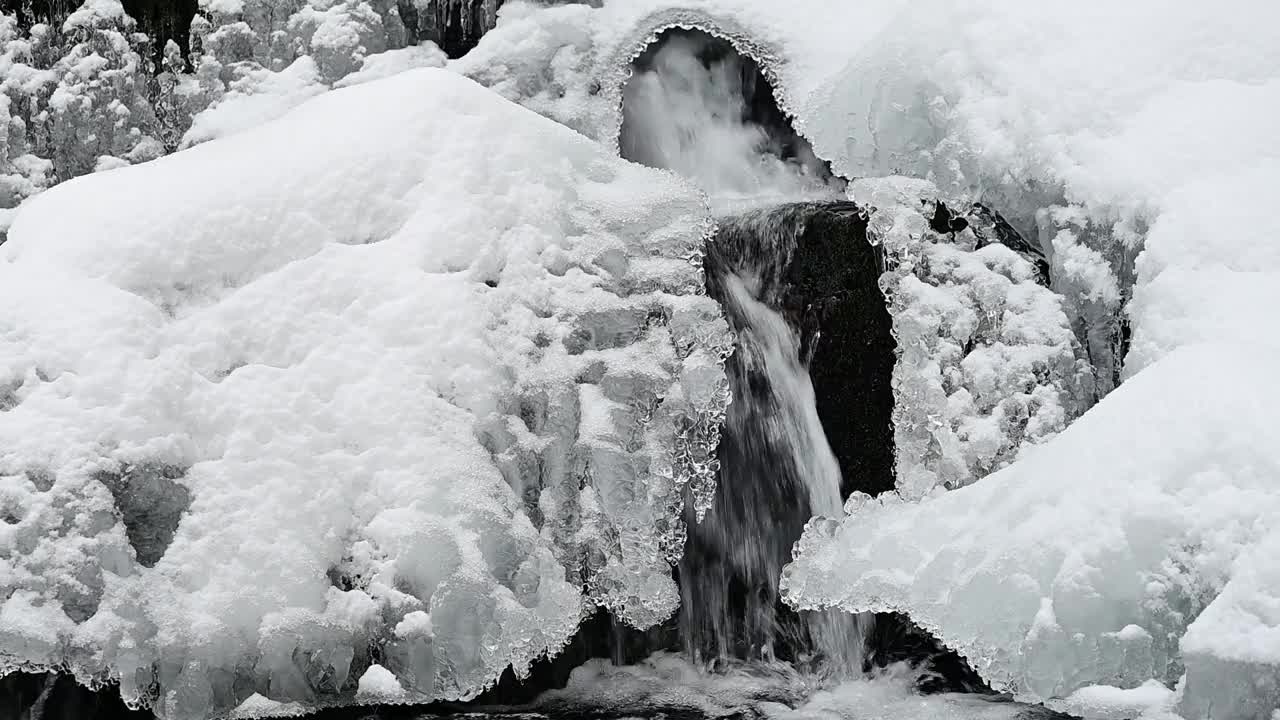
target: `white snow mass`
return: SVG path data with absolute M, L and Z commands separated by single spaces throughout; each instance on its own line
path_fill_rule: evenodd
M 719 307 L 704 295 L 700 253 L 713 228 L 704 194 L 685 179 L 620 160 L 624 117 L 643 119 L 658 150 L 681 144 L 661 116 L 679 106 L 717 138 L 692 165 L 652 158 L 713 190 L 734 190 L 759 138 L 750 128 L 701 122 L 737 110 L 734 97 L 669 91 L 633 64 L 674 27 L 721 37 L 758 66 L 799 136 L 849 185 L 887 259 L 881 285 L 894 320 L 896 493 L 854 497 L 809 525 L 782 580 L 792 606 L 903 612 L 963 656 L 995 689 L 1095 717 L 1280 718 L 1280 349 L 1273 316 L 1280 305 L 1280 4 L 1266 0 L 1029 2 L 1025 0 L 619 0 L 554 6 L 509 0 L 478 48 L 449 63 L 432 46 L 378 51 L 358 30 L 375 22 L 367 3 L 309 3 L 299 24 L 307 55 L 234 74 L 185 135 L 190 148 L 148 163 L 154 139 L 123 161 L 95 159 L 98 172 L 50 188 L 52 164 L 18 147 L 22 120 L 0 96 L 0 139 L 16 148 L 2 179 L 20 209 L 0 211 L 0 382 L 0 672 L 67 667 L 85 684 L 118 683 L 127 702 L 151 706 L 165 719 L 297 715 L 325 705 L 473 698 L 509 667 L 521 676 L 538 656 L 558 652 L 593 606 L 641 628 L 670 617 L 679 598 L 669 568 L 683 550 L 686 489 L 699 515 L 711 506 L 730 337 Z M 904 685 L 861 683 L 816 696 L 803 708 L 768 707 L 770 717 L 912 717 L 923 709 Z M 993 207 L 1048 257 L 1050 288 L 1026 254 L 968 230 L 932 231 L 926 212 L 937 204 Z M 694 672 L 659 657 L 651 669 L 579 668 L 578 680 L 615 676 L 648 689 Z M 208 35 L 209 48 L 249 28 L 239 22 Z M 689 53 L 675 45 L 675 77 L 690 77 Z M 99 142 L 133 131 L 102 121 Z M 239 0 L 209 0 L 206 10 L 232 13 Z
M 64 183 L 24 205 L 0 254 L 0 586 L 0 670 L 68 666 L 82 682 L 118 681 L 126 701 L 151 705 L 164 718 L 278 714 L 262 702 L 330 706 L 368 695 L 414 701 L 473 697 L 509 666 L 522 675 L 537 656 L 559 650 L 592 602 L 643 628 L 672 614 L 678 601 L 668 560 L 681 552 L 684 484 L 706 499 L 715 482 L 712 457 L 727 390 L 722 365 L 730 341 L 717 304 L 702 295 L 701 247 L 711 227 L 701 195 L 671 175 L 624 163 L 590 141 L 445 70 L 419 70 L 322 95 L 275 121 L 156 161 Z

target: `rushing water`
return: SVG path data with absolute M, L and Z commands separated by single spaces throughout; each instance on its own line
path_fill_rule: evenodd
M 690 535 L 679 573 L 682 595 L 680 636 L 688 655 L 705 663 L 737 658 L 770 661 L 778 659 L 827 674 L 848 675 L 862 670 L 862 633 L 856 618 L 839 612 L 796 614 L 779 604 L 778 579 L 806 522 L 816 515 L 837 516 L 841 513 L 840 467 L 824 435 L 799 335 L 778 306 L 777 277 L 788 259 L 777 242 L 753 243 L 755 252 L 713 272 L 708 282 L 738 335 L 738 348 L 727 368 L 733 393 L 720 448 L 721 476 L 714 506 L 701 523 L 690 522 Z M 623 156 L 643 164 L 670 169 L 696 182 L 708 195 L 723 225 L 737 224 L 743 231 L 778 237 L 795 228 L 775 228 L 769 209 L 795 200 L 834 199 L 842 194 L 844 182 L 833 176 L 780 112 L 758 67 L 723 41 L 695 31 L 671 31 L 639 58 L 624 92 Z
M 693 31 L 672 31 L 636 61 L 633 76 L 624 88 L 622 156 L 648 166 L 669 169 L 696 182 L 710 197 L 717 211 L 726 212 L 762 205 L 775 205 L 786 201 L 839 196 L 845 186 L 813 152 L 808 142 L 796 134 L 778 108 L 756 63 L 734 51 L 727 42 Z
M 863 635 L 858 618 L 839 611 L 794 614 L 779 605 L 778 583 L 784 565 L 790 560 L 791 547 L 811 517 L 841 515 L 840 468 L 823 432 L 798 334 L 781 312 L 765 302 L 764 281 L 767 265 L 756 272 L 741 266 L 725 273 L 714 282 L 739 341 L 727 368 L 734 397 L 726 418 L 720 455 L 722 468 L 716 502 L 703 522 L 693 527 L 681 574 L 682 595 L 681 632 L 687 649 L 695 654 L 789 660 L 828 675 L 847 676 L 861 672 Z

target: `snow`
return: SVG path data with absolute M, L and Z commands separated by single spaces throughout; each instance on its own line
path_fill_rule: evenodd
M 299 105 L 329 88 L 322 82 L 315 61 L 309 56 L 303 56 L 278 73 L 264 68 L 255 68 L 231 84 L 227 92 L 213 106 L 195 115 L 191 127 L 183 137 L 184 147 L 233 134 L 265 123 L 280 117 Z
M 1032 698 L 1063 697 L 1086 685 L 1138 686 L 1154 677 L 1170 683 L 1189 670 L 1182 711 L 1192 715 L 1232 694 L 1275 703 L 1264 679 L 1277 677 L 1270 650 L 1272 581 L 1256 563 L 1280 494 L 1261 468 L 1271 467 L 1270 413 L 1256 399 L 1272 396 L 1273 384 L 1262 368 L 1273 356 L 1269 311 L 1278 304 L 1275 238 L 1280 226 L 1267 194 L 1279 184 L 1280 142 L 1269 121 L 1280 112 L 1280 5 L 1240 0 L 1210 5 L 1096 1 L 1053 5 L 1006 0 L 842 3 L 832 0 L 778 4 L 737 0 L 695 0 L 679 4 L 645 0 L 543 10 L 513 2 L 474 52 L 450 65 L 507 97 L 607 144 L 617 142 L 627 64 L 666 27 L 690 25 L 725 37 L 763 65 L 781 104 L 817 153 L 846 178 L 905 174 L 927 179 L 947 198 L 971 198 L 996 208 L 1047 253 L 1061 300 L 1057 309 L 1025 299 L 1027 327 L 1073 331 L 1094 370 L 1092 395 L 1114 394 L 1065 432 L 1050 439 L 1084 405 L 1045 417 L 1046 443 L 957 474 L 959 486 L 1016 457 L 1013 465 L 950 496 L 932 497 L 930 472 L 905 481 L 907 497 L 929 496 L 919 505 L 888 500 L 867 503 L 841 525 L 816 521 L 793 570 L 793 598 L 800 604 L 903 609 L 973 658 L 985 678 Z M 1232 674 L 1212 663 L 1234 665 L 1252 689 L 1223 685 Z M 1132 330 L 1130 355 L 1121 359 L 1123 313 Z M 984 434 L 972 432 L 974 457 L 990 451 Z M 1201 408 L 1218 395 L 1233 412 Z M 1204 639 L 1251 637 L 1231 647 Z M 1206 632 L 1192 632 L 1202 609 Z M 946 426 L 945 413 L 921 416 Z
M 449 68 L 604 145 L 602 150 L 487 99 L 455 103 L 439 73 L 406 73 L 303 103 L 352 68 L 341 86 L 443 61 L 427 49 L 374 54 L 348 24 L 318 33 L 327 68 L 306 57 L 279 73 L 250 74 L 193 127 L 188 143 L 235 134 L 220 145 L 65 185 L 29 203 L 11 222 L 0 277 L 0 454 L 6 541 L 23 550 L 0 565 L 17 590 L 0 609 L 0 648 L 25 662 L 120 674 L 136 697 L 155 653 L 191 653 L 207 666 L 165 666 L 163 707 L 184 708 L 210 690 L 199 683 L 251 645 L 281 666 L 301 642 L 313 667 L 339 666 L 364 637 L 386 631 L 406 664 L 435 674 L 426 645 L 464 652 L 453 631 L 484 596 L 504 633 L 546 622 L 534 638 L 502 635 L 501 663 L 553 649 L 574 625 L 582 592 L 640 626 L 670 613 L 675 599 L 664 563 L 680 551 L 679 482 L 707 498 L 724 337 L 686 262 L 708 226 L 689 186 L 604 158 L 618 142 L 628 64 L 667 27 L 696 27 L 727 38 L 761 65 L 803 136 L 845 178 L 913 174 L 941 197 L 978 199 L 997 208 L 1050 256 L 1058 301 L 1037 287 L 1016 252 L 939 245 L 911 215 L 889 289 L 900 341 L 898 419 L 900 461 L 900 497 L 854 498 L 847 518 L 813 522 L 786 580 L 796 604 L 903 610 L 969 657 L 988 681 L 1026 697 L 1120 707 L 1157 679 L 1167 688 L 1186 673 L 1178 709 L 1189 718 L 1222 712 L 1262 718 L 1280 699 L 1280 580 L 1269 561 L 1280 549 L 1272 309 L 1280 302 L 1280 223 L 1272 194 L 1280 182 L 1280 5 L 1252 0 L 1213 3 L 842 0 L 623 0 L 548 8 L 512 0 L 478 48 Z M 120 517 L 170 507 L 185 487 L 191 503 L 155 567 L 145 567 Z M 252 709 L 305 693 L 298 673 L 243 701 Z M 1093 395 L 1111 394 L 1064 431 L 1091 391 L 1076 386 L 1081 353 L 1095 369 Z M 21 198 L 42 187 L 48 172 L 30 163 L 6 181 Z M 477 673 L 446 694 L 467 695 L 495 676 L 491 658 L 466 658 Z M 1009 398 L 1027 417 L 1027 444 L 999 424 Z M 656 328 L 630 297 L 665 290 Z M 685 401 L 704 419 L 692 441 L 674 409 Z M 661 452 L 678 438 L 698 454 L 683 467 Z M 1049 366 L 1056 373 L 1047 391 L 1014 382 Z M 242 538 L 276 535 L 290 563 Z M 129 614 L 122 599 L 145 581 L 151 600 Z M 1010 334 L 970 331 L 999 311 Z M 955 350 L 975 338 L 990 342 L 962 361 Z M 328 568 L 360 588 L 326 588 Z M 1121 359 L 1122 315 L 1132 328 L 1130 353 Z M 414 673 L 390 668 L 405 688 L 421 688 Z M 5 85 L 47 81 L 17 69 Z M 120 477 L 156 493 L 120 493 Z M 41 532 L 56 528 L 76 540 L 55 544 Z
M 445 54 L 434 43 L 425 43 L 366 56 L 359 69 L 335 83 L 334 87 L 346 87 L 385 78 L 414 69 L 432 67 L 444 67 L 447 61 Z
M 1083 687 L 1071 694 L 1062 704 L 1063 712 L 1093 720 L 1127 720 L 1170 710 L 1176 698 L 1176 693 L 1156 680 L 1150 680 L 1137 687 L 1128 689 L 1099 685 Z
M 405 696 L 405 692 L 392 672 L 375 663 L 371 665 L 360 678 L 356 695 L 357 699 L 363 702 L 384 702 L 402 700 Z
M 1052 441 L 1024 452 L 1019 461 L 975 484 L 910 504 L 890 495 L 863 503 L 841 524 L 814 522 L 798 545 L 798 557 L 784 574 L 784 595 L 801 607 L 838 606 L 850 611 L 902 610 L 965 656 L 994 687 L 1031 699 L 1061 698 L 1088 684 L 1132 687 L 1155 677 L 1171 684 L 1179 675 L 1178 643 L 1201 610 L 1232 598 L 1224 588 L 1258 577 L 1263 541 L 1280 526 L 1280 497 L 1274 482 L 1280 467 L 1280 426 L 1269 420 L 1280 397 L 1273 369 L 1277 354 L 1258 347 L 1201 345 L 1178 349 L 1122 385 Z
M 718 305 L 701 294 L 700 252 L 712 227 L 701 195 L 671 175 L 624 163 L 589 141 L 444 70 L 425 69 L 326 93 L 269 123 L 157 160 L 63 183 L 23 204 L 0 251 L 0 541 L 0 583 L 14 590 L 0 606 L 0 669 L 66 666 L 83 682 L 117 681 L 126 700 L 152 706 L 163 719 L 232 712 L 244 717 L 354 702 L 361 688 L 389 689 L 369 650 L 411 700 L 472 698 L 509 666 L 522 675 L 535 657 L 560 649 L 591 602 L 642 628 L 666 617 L 677 603 L 668 559 L 683 542 L 683 485 L 707 497 L 726 391 L 722 362 L 730 341 Z

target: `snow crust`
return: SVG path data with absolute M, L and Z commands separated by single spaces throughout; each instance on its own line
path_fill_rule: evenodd
M 522 675 L 535 657 L 558 650 L 593 603 L 642 628 L 666 617 L 677 605 L 668 562 L 681 551 L 685 486 L 703 509 L 714 487 L 714 456 L 727 391 L 722 365 L 730 341 L 717 304 L 702 295 L 701 247 L 712 227 L 701 195 L 673 176 L 624 163 L 585 138 L 517 107 L 456 74 L 430 68 L 327 93 L 272 122 L 155 161 L 66 182 L 23 205 L 0 252 L 0 580 L 0 671 L 68 666 L 83 683 L 118 682 L 126 701 L 152 706 L 162 718 L 277 715 L 404 690 L 397 700 L 472 698 L 509 666 Z
M 965 656 L 997 688 L 1035 699 L 1063 697 L 1086 684 L 1133 687 L 1153 677 L 1172 685 L 1183 671 L 1178 642 L 1187 634 L 1185 663 L 1194 678 L 1197 647 L 1189 630 L 1230 610 L 1233 596 L 1259 598 L 1254 578 L 1267 576 L 1264 544 L 1280 525 L 1280 497 L 1274 482 L 1280 467 L 1280 437 L 1271 418 L 1280 390 L 1274 371 L 1275 353 L 1254 347 L 1199 345 L 1176 350 L 1118 388 L 1051 442 L 1025 451 L 1019 461 L 973 485 L 908 504 L 895 495 L 865 501 L 843 523 L 813 522 L 798 545 L 798 559 L 784 572 L 784 596 L 800 607 L 839 606 L 851 611 L 903 610 Z
M 934 184 L 914 178 L 889 177 L 855 180 L 848 189 L 849 196 L 869 212 L 868 239 L 884 248 L 887 269 L 880 279 L 892 319 L 897 359 L 892 376 L 896 491 L 903 498 L 918 499 L 937 489 L 965 486 L 1013 461 L 1025 444 L 1048 441 L 1093 402 L 1092 371 L 1072 330 L 1062 298 L 1045 287 L 1036 264 L 1040 256 L 1028 254 L 1017 236 L 1000 237 L 992 217 L 953 201 L 964 227 L 954 232 L 937 232 L 928 221 L 940 210 L 951 213 Z M 855 506 L 868 498 L 858 492 L 848 501 Z

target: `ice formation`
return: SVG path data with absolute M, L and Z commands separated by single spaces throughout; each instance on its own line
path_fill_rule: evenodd
M 784 579 L 784 592 L 798 605 L 905 611 L 966 657 L 996 687 L 1029 698 L 1063 698 L 1079 687 L 1097 683 L 1131 688 L 1153 677 L 1172 685 L 1187 668 L 1190 702 L 1196 684 L 1229 683 L 1215 693 L 1236 702 L 1276 702 L 1262 692 L 1242 693 L 1227 668 L 1201 666 L 1227 662 L 1226 647 L 1243 662 L 1270 662 L 1268 572 L 1264 542 L 1280 525 L 1280 495 L 1273 486 L 1280 464 L 1278 426 L 1266 420 L 1280 396 L 1273 370 L 1274 353 L 1245 352 L 1245 347 L 1200 346 L 1181 349 L 1129 380 L 1052 441 L 1024 453 L 1017 463 L 972 485 L 912 504 L 895 495 L 860 501 L 844 523 L 816 522 L 810 526 Z M 1193 641 L 1206 635 L 1215 639 L 1205 647 Z M 1238 632 L 1254 642 L 1240 644 Z
M 0 664 L 3 670 L 66 666 L 84 683 L 118 682 L 126 700 L 151 706 L 164 718 L 278 714 L 372 697 L 414 701 L 475 696 L 509 666 L 519 674 L 572 635 L 587 604 L 596 602 L 639 627 L 671 615 L 678 601 L 668 562 L 681 552 L 684 486 L 704 509 L 714 485 L 714 450 L 726 398 L 723 358 L 731 342 L 717 304 L 702 294 L 701 246 L 712 228 L 701 195 L 672 176 L 621 161 L 583 137 L 523 110 L 452 72 L 420 70 L 321 95 L 276 121 L 149 163 L 67 182 L 25 204 L 0 252 L 0 580 Z
M 1247 715 L 1275 702 L 1268 688 L 1278 673 L 1267 634 L 1274 583 L 1256 562 L 1263 527 L 1218 556 L 1197 547 L 1196 533 L 1233 526 L 1233 516 L 1191 525 L 1178 513 L 1157 532 L 1134 535 L 1088 561 L 1100 578 L 1063 568 L 1064 600 L 1099 614 L 1098 627 L 1081 629 L 1081 645 L 1068 650 L 1045 630 L 1042 647 L 1023 643 L 1041 610 L 1040 600 L 1003 613 L 995 603 L 1036 594 L 1013 575 L 997 593 L 953 591 L 928 598 L 915 594 L 992 581 L 1012 566 L 1038 567 L 1046 594 L 1058 572 L 1055 552 L 1076 556 L 1092 545 L 1053 523 L 1018 522 L 1026 536 L 1000 528 L 983 502 L 1021 497 L 1028 504 L 1009 511 L 1009 518 L 1041 517 L 1036 508 L 1084 503 L 1082 488 L 1092 487 L 1108 505 L 1072 516 L 1079 527 L 1146 527 L 1140 499 L 1149 486 L 1175 487 L 1188 476 L 1159 458 L 1183 450 L 1147 427 L 1195 404 L 1199 384 L 1253 376 L 1252 362 L 1272 344 L 1266 308 L 1276 306 L 1276 216 L 1266 195 L 1279 179 L 1280 145 L 1267 123 L 1280 107 L 1280 7 L 1240 0 L 1222 5 L 1181 6 L 1173 13 L 1161 2 L 1042 4 L 986 0 L 974 3 L 837 2 L 763 3 L 746 0 L 690 0 L 676 9 L 657 1 L 535 12 L 518 5 L 458 68 L 516 101 L 607 143 L 616 140 L 626 65 L 668 26 L 696 27 L 726 38 L 761 65 L 802 134 L 846 178 L 909 173 L 930 180 L 944 198 L 971 197 L 1001 209 L 1020 233 L 1044 247 L 1062 306 L 1050 309 L 1022 294 L 1023 321 L 1045 316 L 1039 357 L 983 354 L 1011 370 L 1052 371 L 1083 400 L 1108 393 L 1123 376 L 1145 381 L 1092 412 L 1103 416 L 1026 453 L 1040 473 L 1013 466 L 956 494 L 913 504 L 872 503 L 845 522 L 838 544 L 821 539 L 833 525 L 816 524 L 791 580 L 799 604 L 893 605 L 921 619 L 972 658 L 993 683 L 1036 697 L 1062 697 L 1079 687 L 1106 681 L 1133 688 L 1153 676 L 1171 682 L 1188 668 L 1182 711 L 1196 718 L 1211 704 Z M 953 407 L 930 401 L 929 430 L 899 440 L 927 455 L 918 480 L 904 476 L 905 495 L 925 495 L 942 469 L 946 486 L 963 485 L 1016 456 L 989 439 L 1000 415 L 976 403 L 967 429 L 953 423 Z M 1032 287 L 1030 265 L 995 247 L 961 257 L 943 244 L 921 248 L 942 284 L 976 276 L 1017 296 Z M 1140 571 L 1182 577 L 1199 599 L 1153 630 L 1150 652 L 1141 650 L 1140 623 L 1101 619 L 1159 614 L 1122 582 L 1127 553 L 1152 561 Z M 1247 442 L 1221 446 L 1210 418 L 1187 418 L 1188 441 L 1223 453 L 1223 467 L 1247 468 Z M 910 559 L 955 543 L 976 549 L 975 534 L 997 548 L 965 560 L 954 551 L 939 558 L 953 575 L 927 582 Z M 928 352 L 952 358 L 958 339 L 938 301 L 921 321 Z M 1096 447 L 1112 446 L 1126 458 L 1121 431 L 1151 439 L 1146 465 L 1098 463 Z M 1060 412 L 1028 413 L 1026 433 L 1058 429 L 1083 407 L 1062 402 Z M 956 319 L 981 317 L 992 308 L 976 290 L 947 298 Z M 1063 323 L 1073 331 L 1095 373 L 1090 389 L 1064 344 Z M 1206 342 L 1216 346 L 1187 352 L 1214 355 L 1192 372 L 1176 349 Z M 934 391 L 966 367 L 929 369 Z M 940 520 L 969 523 L 933 546 Z M 884 574 L 867 576 L 855 557 L 889 564 Z M 907 281 L 904 288 L 922 301 L 934 283 Z M 1278 494 L 1273 481 L 1252 488 L 1268 503 Z M 1183 511 L 1212 494 L 1202 496 L 1176 492 Z M 1060 628 L 1087 620 L 1059 607 Z M 1159 567 L 1164 557 L 1192 564 L 1184 570 Z M 908 595 L 880 597 L 883 582 Z M 1259 509 L 1244 500 L 1234 511 L 1250 515 Z M 1021 406 L 1029 411 L 1038 403 L 1034 390 Z M 1240 425 L 1223 414 L 1220 426 Z
M 684 184 L 604 159 L 605 152 L 494 104 L 485 123 L 417 87 L 386 103 L 385 117 L 345 104 L 377 91 L 354 89 L 313 101 L 336 115 L 293 150 L 299 114 L 242 136 L 229 160 L 192 154 L 56 189 L 17 216 L 5 253 L 0 438 L 5 466 L 3 570 L 18 589 L 0 607 L 3 648 L 10 665 L 68 659 L 85 679 L 119 678 L 135 700 L 158 678 L 164 707 L 186 708 L 239 672 L 256 679 L 238 714 L 295 712 L 291 693 L 328 688 L 348 649 L 357 658 L 340 691 L 353 693 L 373 660 L 359 642 L 384 636 L 406 666 L 425 661 L 422 646 L 461 653 L 453 621 L 386 577 L 437 571 L 400 561 L 448 542 L 477 569 L 465 591 L 433 594 L 431 605 L 496 594 L 494 613 L 548 612 L 540 634 L 457 661 L 477 678 L 456 696 L 484 685 L 498 665 L 553 648 L 575 624 L 580 589 L 640 625 L 669 611 L 674 601 L 661 560 L 676 557 L 682 539 L 673 482 L 645 483 L 642 472 L 699 477 L 699 506 L 706 508 L 724 336 L 688 265 L 707 222 Z M 900 218 L 909 238 L 886 283 L 900 340 L 898 436 L 902 496 L 853 499 L 847 519 L 813 522 L 786 582 L 797 605 L 903 609 L 967 656 L 992 683 L 1031 698 L 1095 697 L 1185 675 L 1178 708 L 1186 716 L 1266 717 L 1280 700 L 1277 474 L 1271 309 L 1280 304 L 1280 216 L 1272 210 L 1280 172 L 1280 5 L 1252 0 L 1213 3 L 894 0 L 623 0 L 548 8 L 512 0 L 492 33 L 451 68 L 609 148 L 618 148 L 631 63 L 673 26 L 722 36 L 759 65 L 802 136 L 845 178 L 910 174 L 931 182 L 876 208 L 886 248 Z M 933 229 L 912 203 L 964 197 L 995 206 L 1046 253 L 1060 302 L 1038 289 L 1035 259 Z M 427 253 L 414 231 L 432 222 L 442 234 L 505 239 Z M 318 485 L 237 484 L 240 473 L 296 471 L 320 468 Z M 671 291 L 664 313 L 611 313 L 616 304 L 660 286 Z M 273 537 L 297 515 L 315 522 L 278 540 L 295 558 L 224 538 Z M 391 469 L 467 476 L 464 500 Z M 590 246 L 600 236 L 637 248 L 642 236 L 662 247 L 660 258 Z M 596 221 L 608 227 L 558 251 L 549 239 Z M 689 427 L 668 423 L 682 393 L 704 414 Z M 112 612 L 145 579 L 149 600 L 131 617 Z M 662 434 L 678 461 L 637 464 Z M 358 487 L 342 481 L 344 466 L 383 468 Z M 247 646 L 262 667 L 297 668 L 262 679 L 237 653 Z M 510 248 L 545 248 L 523 265 L 499 262 Z M 292 455 L 259 452 L 283 427 Z M 1096 373 L 1086 387 L 1066 326 Z M 411 458 L 423 436 L 455 444 Z M 440 278 L 433 288 L 411 280 L 415 262 Z M 1112 392 L 1062 433 L 1087 398 Z M 539 169 L 520 182 L 502 180 L 520 163 Z M 380 352 L 336 353 L 343 339 Z M 230 621 L 272 611 L 261 627 Z M 433 350 L 402 363 L 395 348 Z M 226 567 L 196 560 L 215 546 Z M 383 657 L 405 689 L 420 687 Z M 257 215 L 231 223 L 234 202 Z M 512 286 L 541 291 L 510 300 Z M 615 398 L 640 399 L 630 413 Z
M 815 157 L 807 141 L 798 137 L 777 108 L 769 85 L 754 62 L 738 53 L 727 41 L 702 32 L 668 30 L 633 63 L 633 72 L 623 89 L 623 118 L 619 139 L 621 157 L 652 167 L 669 169 L 696 182 L 712 198 L 713 210 L 720 214 L 804 199 L 838 198 L 846 185 Z
M 1100 683 L 1132 688 L 1153 677 L 1171 684 L 1187 671 L 1179 712 L 1192 717 L 1259 717 L 1280 701 L 1274 688 L 1280 669 L 1268 631 L 1277 585 L 1256 560 L 1275 521 L 1274 438 L 1265 437 L 1268 412 L 1248 399 L 1273 392 L 1262 368 L 1273 344 L 1259 309 L 1274 306 L 1277 220 L 1261 196 L 1276 184 L 1280 143 L 1258 118 L 1280 110 L 1280 64 L 1275 7 L 1248 3 L 1187 7 L 1163 16 L 1155 3 L 1040 5 L 986 2 L 965 9 L 918 9 L 887 24 L 879 41 L 857 49 L 834 83 L 800 113 L 816 151 L 845 173 L 867 175 L 903 171 L 930 177 L 947 195 L 973 191 L 1005 210 L 1022 233 L 1038 237 L 1050 256 L 1056 288 L 1067 298 L 1069 317 L 1095 368 L 1099 395 L 1123 376 L 1131 379 L 1060 436 L 1003 471 L 968 488 L 914 505 L 886 500 L 857 507 L 840 528 L 814 525 L 787 583 L 801 606 L 835 603 L 850 609 L 897 606 L 965 654 L 992 683 L 1034 699 L 1064 697 L 1078 687 Z M 1132 350 L 1120 371 L 1124 342 L 1121 316 L 1131 324 Z M 1157 17 L 1161 42 L 1132 42 L 1151 33 Z M 1204 412 L 1210 401 L 1236 410 Z M 1107 54 L 1107 63 L 1078 62 Z
M 1269 324 L 1259 309 L 1275 306 L 1274 214 L 1263 194 L 1276 183 L 1280 146 L 1264 120 L 1280 108 L 1279 9 L 1243 1 L 1168 11 L 1161 3 L 1043 5 L 989 0 L 970 4 L 885 2 L 772 4 L 739 0 L 691 0 L 685 3 L 633 2 L 537 11 L 515 4 L 474 52 L 452 66 L 512 99 L 606 143 L 617 141 L 626 66 L 669 26 L 695 27 L 730 40 L 760 64 L 801 133 L 846 178 L 906 173 L 931 180 L 941 198 L 970 197 L 1002 209 L 1019 232 L 1044 247 L 1061 300 L 1056 308 L 1035 299 L 1033 264 L 995 247 L 961 255 L 943 244 L 923 244 L 918 255 L 941 274 L 929 281 L 914 270 L 889 292 L 895 303 L 914 297 L 924 316 L 895 311 L 897 330 L 919 335 L 924 353 L 905 348 L 899 375 L 919 385 L 898 390 L 932 399 L 899 407 L 899 450 L 910 459 L 902 479 L 906 496 L 926 495 L 935 482 L 960 487 L 1017 456 L 1001 439 L 1019 434 L 1049 436 L 1120 379 L 1129 321 L 1133 347 L 1124 372 L 1136 380 L 1171 350 L 1195 342 L 1244 343 L 1246 359 L 1273 342 L 1256 330 Z M 1192 717 L 1207 702 L 1236 702 L 1223 668 L 1196 677 L 1197 666 L 1243 662 L 1265 677 L 1276 677 L 1273 662 L 1255 649 L 1236 659 L 1225 643 L 1203 643 L 1191 632 L 1180 655 L 1177 639 L 1161 638 L 1169 666 L 1088 643 L 1075 650 L 1019 651 L 1040 604 L 1027 617 L 992 611 L 995 595 L 955 591 L 941 619 L 915 595 L 890 604 L 922 618 L 948 642 L 970 653 L 985 677 L 1034 697 L 1063 696 L 1078 687 L 1107 681 L 1133 687 L 1154 676 L 1172 682 L 1182 661 L 1191 669 L 1184 708 Z M 987 480 L 957 494 L 916 505 L 873 504 L 887 521 L 872 535 L 855 500 L 843 529 L 852 544 L 818 540 L 834 526 L 817 522 L 792 580 L 794 597 L 804 607 L 848 597 L 874 582 L 851 565 L 834 568 L 838 552 L 895 562 L 929 537 L 939 502 L 970 519 L 969 534 L 996 523 L 977 498 Z M 1016 475 L 1034 498 L 1078 501 L 1080 482 L 1098 481 L 1089 448 L 1148 418 L 1135 400 L 1128 418 L 1063 452 L 1064 435 L 1027 455 L 1060 452 L 1061 474 L 1018 472 L 1019 462 L 990 480 Z M 982 352 L 965 368 L 954 348 L 964 346 L 963 320 L 987 319 L 992 298 L 955 282 L 966 276 L 1013 294 L 1022 315 L 1010 331 L 1038 333 L 1035 354 Z M 1005 433 L 1001 404 L 962 403 L 942 403 L 959 385 L 978 383 L 993 360 L 1013 378 L 1057 373 L 1058 407 L 1012 385 L 1019 432 Z M 1226 611 L 1227 603 L 1255 603 L 1267 596 L 1265 574 L 1254 572 L 1220 598 L 1222 610 L 1204 616 L 1244 628 L 1267 613 Z M 1003 543 L 1003 563 L 1038 565 L 1050 548 L 1074 550 L 1057 526 L 1044 523 L 1035 539 Z M 1138 616 L 1145 612 L 1119 584 L 1088 583 L 1098 613 Z M 1140 507 L 1135 481 L 1113 468 L 1106 498 L 1119 501 L 1110 518 L 1122 524 Z M 1183 574 L 1213 599 L 1227 577 L 1195 566 Z M 1134 536 L 1117 551 L 1161 556 L 1158 537 Z M 1063 328 L 1070 326 L 1095 374 L 1090 384 Z M 948 583 L 963 585 L 978 572 L 976 561 L 956 564 Z M 976 623 L 991 623 L 990 652 L 976 653 Z M 1213 374 L 1236 374 L 1237 361 L 1224 351 Z M 1196 379 L 1180 378 L 1162 391 L 1176 398 Z M 1098 572 L 1119 572 L 1106 555 L 1095 560 Z M 1034 504 L 1011 511 L 1011 517 L 1037 517 Z M 1128 623 L 1097 631 L 1126 638 Z M 1051 665 L 1027 682 L 1027 664 Z M 961 291 L 938 298 L 937 281 Z M 824 586 L 825 600 L 800 589 Z M 1159 542 L 1180 540 L 1180 526 Z M 913 572 L 895 576 L 908 589 Z M 902 414 L 921 411 L 914 427 Z M 907 374 L 912 363 L 929 373 Z M 874 554 L 856 543 L 876 543 Z
M 917 500 L 938 487 L 954 488 L 966 485 L 1010 463 L 1024 445 L 1050 439 L 1093 402 L 1092 369 L 1084 359 L 1060 297 L 1045 287 L 1041 269 L 1042 257 L 997 215 L 976 206 L 963 213 L 949 209 L 935 186 L 924 180 L 890 177 L 854 181 L 848 192 L 869 213 L 868 240 L 883 247 L 886 271 L 879 281 L 888 299 L 898 358 L 893 370 L 896 489 L 901 496 Z

